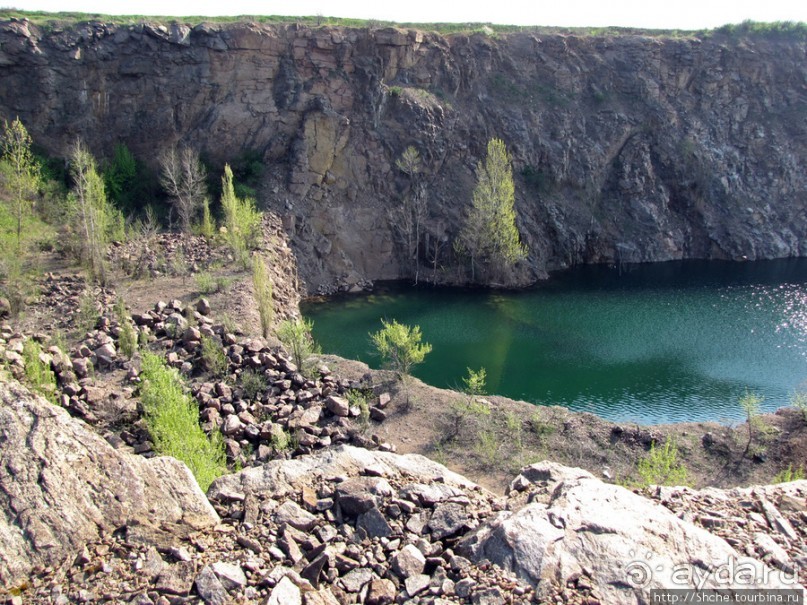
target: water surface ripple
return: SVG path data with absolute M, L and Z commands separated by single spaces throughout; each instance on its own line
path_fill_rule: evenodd
M 807 258 L 743 263 L 689 261 L 632 266 L 620 270 L 601 267 L 583 267 L 555 275 L 551 279 L 528 291 L 504 292 L 388 286 L 368 295 L 351 296 L 303 305 L 304 314 L 315 321 L 314 335 L 325 351 L 379 365 L 367 334 L 378 329 L 382 317 L 420 326 L 433 351 L 413 373 L 434 386 L 456 388 L 468 368 L 486 367 L 490 392 L 543 405 L 559 404 L 577 411 L 587 411 L 615 421 L 632 421 L 645 424 L 703 420 L 734 422 L 743 419 L 737 400 L 747 389 L 764 396 L 763 410 L 773 410 L 787 403 L 792 393 L 807 385 Z

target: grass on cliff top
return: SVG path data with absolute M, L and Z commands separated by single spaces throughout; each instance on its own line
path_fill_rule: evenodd
M 68 27 L 83 23 L 96 22 L 129 25 L 146 22 L 186 24 L 192 26 L 203 22 L 222 23 L 254 22 L 268 24 L 299 24 L 313 27 L 330 26 L 361 28 L 378 28 L 389 27 L 408 28 L 443 34 L 460 34 L 483 33 L 492 35 L 515 33 L 560 34 L 586 36 L 623 36 L 636 35 L 679 38 L 722 35 L 731 37 L 758 36 L 807 40 L 807 23 L 787 21 L 764 23 L 747 20 L 739 24 L 727 24 L 711 30 L 686 30 L 648 29 L 625 27 L 589 27 L 523 26 L 487 23 L 401 23 L 371 19 L 357 19 L 321 16 L 242 15 L 236 16 L 181 16 L 107 15 L 95 13 L 28 11 L 13 9 L 0 9 L 0 21 L 12 18 L 27 19 L 36 24 L 47 28 L 58 27 Z
M 202 490 L 206 492 L 213 480 L 227 472 L 223 443 L 220 433 L 216 432 L 209 439 L 199 424 L 199 412 L 197 406 L 184 390 L 182 381 L 175 370 L 167 367 L 160 356 L 145 351 L 143 358 L 141 377 L 143 381 L 140 393 L 150 434 L 153 440 L 155 451 L 162 455 L 172 456 L 182 461 L 189 467 Z

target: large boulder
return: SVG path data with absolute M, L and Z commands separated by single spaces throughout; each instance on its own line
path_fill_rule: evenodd
M 703 529 L 679 518 L 663 507 L 620 486 L 603 483 L 588 472 L 543 461 L 526 468 L 512 484 L 511 510 L 501 512 L 462 540 L 458 552 L 474 560 L 487 559 L 516 574 L 536 587 L 540 600 L 550 602 L 567 590 L 589 592 L 597 602 L 619 604 L 652 602 L 649 590 L 683 588 L 801 588 L 792 579 L 754 559 L 742 556 L 725 541 Z
M 186 466 L 173 458 L 163 457 L 147 459 L 116 450 L 81 421 L 71 418 L 65 410 L 34 395 L 16 382 L 0 383 L 0 583 L 7 587 L 16 585 L 30 575 L 34 568 L 60 564 L 80 551 L 85 544 L 119 528 L 137 525 L 154 526 L 170 524 L 179 529 L 194 530 L 215 526 L 220 520 Z
M 263 493 L 275 496 L 297 491 L 304 486 L 310 486 L 324 478 L 348 478 L 369 475 L 378 478 L 395 479 L 414 484 L 438 481 L 442 487 L 449 486 L 459 490 L 481 490 L 476 484 L 421 455 L 413 454 L 401 455 L 344 445 L 340 445 L 321 452 L 314 456 L 305 456 L 291 460 L 281 460 L 270 462 L 262 466 L 246 469 L 236 474 L 223 476 L 213 482 L 207 494 L 211 500 L 226 499 L 226 494 L 235 492 L 246 493 Z M 367 493 L 372 494 L 377 492 L 376 482 L 368 481 Z

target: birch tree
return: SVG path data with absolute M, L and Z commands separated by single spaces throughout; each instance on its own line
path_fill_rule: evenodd
M 207 196 L 206 173 L 197 153 L 189 147 L 183 147 L 179 149 L 172 147 L 162 155 L 160 160 L 161 168 L 160 183 L 170 197 L 179 219 L 181 229 L 183 233 L 191 233 L 193 221 Z
M 114 220 L 114 210 L 107 201 L 103 179 L 97 170 L 95 159 L 83 143 L 78 139 L 72 149 L 70 161 L 70 172 L 73 182 L 73 187 L 68 197 L 68 213 L 78 240 L 78 250 L 80 259 L 90 272 L 92 277 L 104 284 L 106 277 L 105 255 L 109 231 Z
M 39 165 L 36 161 L 31 150 L 32 140 L 25 127 L 18 117 L 10 123 L 4 121 L 2 141 L 2 158 L 9 168 L 8 174 L 9 188 L 12 194 L 13 213 L 16 223 L 16 233 L 17 253 L 21 251 L 23 221 L 32 211 L 33 203 L 39 187 L 40 177 Z

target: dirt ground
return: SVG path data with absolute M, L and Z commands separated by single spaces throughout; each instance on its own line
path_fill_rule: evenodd
M 416 379 L 410 379 L 409 404 L 399 382 L 391 372 L 371 370 L 363 363 L 326 355 L 322 361 L 339 374 L 353 380 L 368 379 L 377 392 L 389 392 L 392 396 L 389 416 L 382 424 L 373 423 L 369 430 L 397 446 L 400 453 L 420 453 L 438 461 L 496 492 L 502 492 L 521 467 L 545 459 L 588 470 L 603 480 L 631 485 L 638 480 L 637 461 L 647 454 L 653 442 L 660 444 L 671 438 L 677 446 L 679 459 L 687 468 L 687 484 L 698 488 L 707 486 L 730 487 L 771 483 L 779 472 L 791 465 L 795 468 L 807 467 L 807 421 L 801 411 L 789 407 L 759 418 L 748 449 L 748 425 L 727 426 L 716 423 L 684 423 L 648 426 L 612 423 L 589 413 L 576 413 L 561 407 L 545 407 L 494 396 L 484 398 L 489 404 L 489 414 L 458 413 L 467 397 L 461 393 L 432 387 Z

